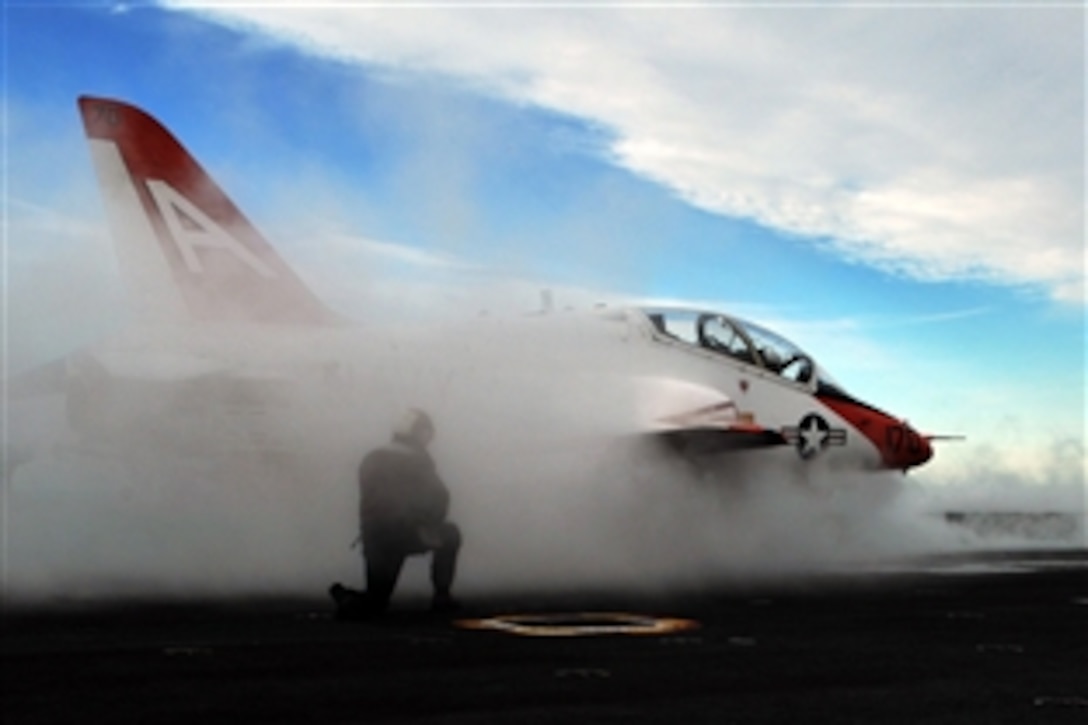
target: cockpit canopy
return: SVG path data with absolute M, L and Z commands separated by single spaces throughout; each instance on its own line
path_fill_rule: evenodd
M 688 344 L 770 371 L 796 384 L 841 390 L 837 383 L 818 366 L 812 358 L 795 345 L 778 334 L 752 323 L 716 312 L 679 308 L 643 308 L 644 312 L 652 324 L 656 335 Z

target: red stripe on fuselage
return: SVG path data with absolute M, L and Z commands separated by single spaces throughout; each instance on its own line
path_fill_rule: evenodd
M 817 394 L 819 401 L 835 412 L 874 444 L 880 453 L 886 468 L 903 470 L 923 464 L 932 457 L 932 450 L 928 441 L 910 426 L 882 411 L 857 400 L 834 394 Z

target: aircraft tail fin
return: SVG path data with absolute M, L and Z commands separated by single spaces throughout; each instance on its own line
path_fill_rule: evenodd
M 319 301 L 207 173 L 167 129 L 143 110 L 115 100 L 82 96 L 78 103 L 123 272 L 140 312 L 145 316 L 181 318 L 207 322 L 235 322 L 322 326 L 338 324 L 341 319 Z

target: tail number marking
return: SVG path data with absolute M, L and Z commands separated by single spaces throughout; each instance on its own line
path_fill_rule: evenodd
M 109 127 L 115 127 L 119 122 L 119 117 L 116 106 L 110 104 L 94 104 L 91 108 L 92 123 L 96 125 L 105 125 Z
M 896 455 L 901 455 L 905 450 L 908 455 L 915 456 L 919 454 L 922 449 L 922 440 L 919 434 L 904 424 L 890 425 L 885 430 L 885 441 L 888 449 Z

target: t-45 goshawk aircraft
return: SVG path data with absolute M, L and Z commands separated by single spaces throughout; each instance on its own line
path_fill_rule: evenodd
M 121 266 L 140 320 L 130 329 L 12 383 L 12 393 L 51 389 L 65 397 L 68 423 L 78 436 L 93 440 L 169 437 L 180 450 L 213 447 L 290 448 L 305 444 L 297 405 L 350 428 L 369 416 L 391 421 L 406 403 L 427 406 L 444 430 L 471 431 L 487 418 L 530 430 L 535 418 L 548 418 L 571 431 L 649 438 L 682 455 L 727 468 L 743 456 L 782 461 L 801 471 L 816 465 L 836 470 L 910 469 L 931 459 L 930 439 L 901 420 L 849 395 L 806 353 L 776 333 L 736 317 L 709 310 L 672 308 L 605 308 L 583 313 L 558 312 L 511 319 L 480 318 L 464 326 L 421 331 L 352 324 L 319 300 L 180 143 L 155 119 L 136 107 L 111 99 L 81 97 L 78 103 Z

